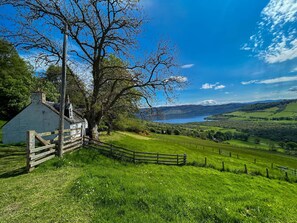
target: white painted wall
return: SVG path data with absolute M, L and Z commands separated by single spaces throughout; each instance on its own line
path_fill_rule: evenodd
M 58 129 L 59 123 L 59 115 L 54 112 L 40 101 L 38 102 L 32 103 L 10 121 L 3 127 L 3 144 L 10 144 L 22 142 L 26 142 L 26 132 L 29 130 L 34 130 L 39 133 L 44 132 L 54 131 Z M 64 129 L 70 129 L 70 123 L 65 120 Z

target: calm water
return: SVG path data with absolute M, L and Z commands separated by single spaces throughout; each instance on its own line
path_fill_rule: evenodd
M 206 121 L 205 118 L 209 116 L 195 116 L 197 117 L 187 118 L 174 119 L 162 120 L 155 120 L 154 122 L 164 123 L 179 124 L 183 123 L 196 122 L 202 122 Z

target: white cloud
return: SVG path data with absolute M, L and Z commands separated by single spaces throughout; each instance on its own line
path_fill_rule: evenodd
M 175 81 L 179 83 L 184 83 L 188 81 L 187 77 L 183 76 L 172 76 L 167 79 L 165 80 L 168 81 Z
M 245 82 L 241 82 L 241 84 L 245 85 L 252 84 L 275 84 L 279 83 L 288 82 L 297 81 L 297 75 L 295 76 L 286 76 L 275 78 L 263 80 L 253 80 Z
M 290 72 L 292 72 L 290 73 L 297 72 L 297 67 L 293 68 Z
M 252 81 L 241 82 L 242 85 L 246 85 L 253 84 L 258 82 L 258 80 L 250 80 Z
M 290 91 L 297 92 L 297 86 L 293 87 L 292 87 L 288 90 Z
M 270 64 L 283 62 L 289 60 L 293 60 L 291 59 L 297 58 L 297 39 L 292 40 L 287 38 L 288 37 L 282 36 L 282 40 L 280 42 L 276 43 L 273 44 L 268 47 L 268 51 L 261 53 L 259 56 L 263 59 L 268 63 Z
M 41 57 L 40 59 L 40 54 L 36 52 L 31 53 L 33 54 L 20 54 L 20 55 L 25 61 L 29 62 L 31 66 L 33 66 L 34 71 L 40 73 L 41 73 L 46 71 L 49 65 L 49 64 L 45 62 Z
M 223 89 L 227 86 L 223 85 L 218 85 L 217 87 L 216 85 L 214 89 L 216 90 Z
M 182 65 L 181 68 L 184 69 L 188 69 L 193 67 L 195 65 L 193 64 L 184 64 L 186 65 Z
M 201 88 L 202 89 L 211 89 L 216 86 L 216 84 L 212 84 L 206 83 L 202 85 Z
M 214 84 L 207 83 L 203 84 L 200 89 L 206 90 L 209 89 L 213 89 L 217 90 L 225 88 L 226 86 L 221 84 L 218 82 Z
M 241 48 L 243 50 L 251 51 L 257 55 L 261 59 L 270 64 L 283 62 L 297 58 L 297 42 L 296 37 L 297 29 L 296 31 L 297 23 L 297 0 L 270 0 L 266 7 L 262 10 L 261 15 L 261 19 L 258 23 L 257 31 L 256 34 L 251 36 L 249 42 L 243 45 Z
M 219 103 L 217 101 L 213 100 L 206 100 L 202 101 L 198 104 L 205 105 L 216 105 Z

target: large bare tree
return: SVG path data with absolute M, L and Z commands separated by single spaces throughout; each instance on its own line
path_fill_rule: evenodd
M 142 97 L 148 104 L 152 96 L 158 91 L 163 91 L 166 95 L 178 85 L 182 84 L 185 79 L 176 75 L 177 69 L 172 52 L 165 44 L 158 44 L 156 51 L 140 59 L 134 59 L 131 55 L 131 51 L 135 51 L 137 46 L 136 36 L 140 33 L 142 24 L 144 20 L 142 10 L 138 1 L 128 0 L 6 0 L 0 0 L 0 5 L 11 5 L 16 8 L 18 17 L 11 18 L 15 26 L 11 31 L 6 26 L 1 29 L 1 36 L 10 39 L 15 45 L 36 55 L 36 62 L 41 61 L 45 63 L 58 63 L 62 57 L 62 53 L 60 37 L 64 31 L 65 23 L 68 27 L 69 45 L 69 55 L 67 64 L 70 69 L 79 75 L 79 79 L 84 79 L 87 87 L 80 88 L 84 96 L 86 110 L 85 114 L 93 137 L 98 138 L 97 125 L 105 114 L 114 106 L 118 100 L 131 94 Z M 121 59 L 117 62 L 111 55 Z

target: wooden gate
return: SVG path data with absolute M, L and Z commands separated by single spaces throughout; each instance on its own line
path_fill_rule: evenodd
M 53 158 L 57 155 L 58 141 L 58 137 L 59 131 L 39 133 L 33 130 L 27 132 L 27 163 L 26 168 L 27 172 L 31 172 L 36 166 L 44 162 Z M 64 130 L 64 134 L 63 154 L 74 150 L 80 148 L 83 144 L 83 134 L 82 136 L 83 131 L 79 128 L 80 129 L 68 129 Z M 77 132 L 74 133 L 72 132 L 80 130 L 80 135 L 77 135 Z

